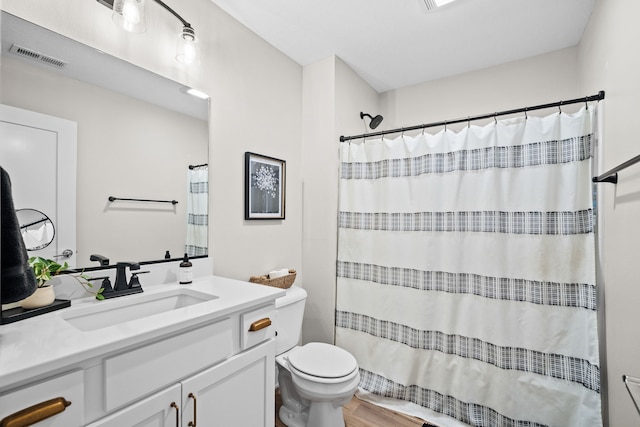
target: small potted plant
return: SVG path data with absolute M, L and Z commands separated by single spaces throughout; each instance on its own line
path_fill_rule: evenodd
M 21 302 L 21 306 L 28 309 L 41 307 L 49 305 L 55 301 L 55 295 L 53 289 L 52 279 L 68 270 L 68 263 L 60 264 L 52 260 L 39 257 L 30 257 L 29 264 L 33 270 L 36 278 L 37 286 L 36 292 L 32 295 Z M 65 276 L 71 277 L 77 281 L 88 292 L 95 295 L 96 299 L 102 300 L 104 298 L 102 294 L 103 287 L 96 291 L 93 288 L 88 276 L 82 273 L 66 273 Z

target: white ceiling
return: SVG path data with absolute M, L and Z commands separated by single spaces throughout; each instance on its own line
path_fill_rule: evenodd
M 577 45 L 587 24 L 596 0 L 459 0 L 429 12 L 421 0 L 211 0 L 217 5 L 272 45 L 303 66 L 334 55 L 338 56 L 375 89 L 381 92 L 513 61 Z

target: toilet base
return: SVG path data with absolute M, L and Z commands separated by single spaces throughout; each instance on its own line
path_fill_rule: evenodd
M 289 409 L 283 405 L 280 408 L 278 415 L 280 421 L 288 427 L 306 427 L 307 425 L 308 414 L 307 411 L 299 412 L 294 412 Z
M 329 426 L 336 427 L 345 427 L 343 411 L 343 405 L 341 404 L 337 405 L 332 402 L 312 402 L 309 408 L 309 416 L 305 427 L 325 427 Z

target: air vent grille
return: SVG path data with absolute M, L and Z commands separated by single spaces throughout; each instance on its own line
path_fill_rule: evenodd
M 49 56 L 40 53 L 30 49 L 14 44 L 13 43 L 9 51 L 21 57 L 44 63 L 51 66 L 62 69 L 68 64 L 65 61 Z

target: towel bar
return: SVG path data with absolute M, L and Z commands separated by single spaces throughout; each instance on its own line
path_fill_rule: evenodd
M 111 203 L 118 200 L 123 201 L 132 201 L 147 202 L 166 203 L 170 203 L 174 205 L 178 204 L 178 201 L 174 200 L 157 200 L 147 199 L 125 198 L 120 198 L 112 196 L 109 196 L 108 199 Z

